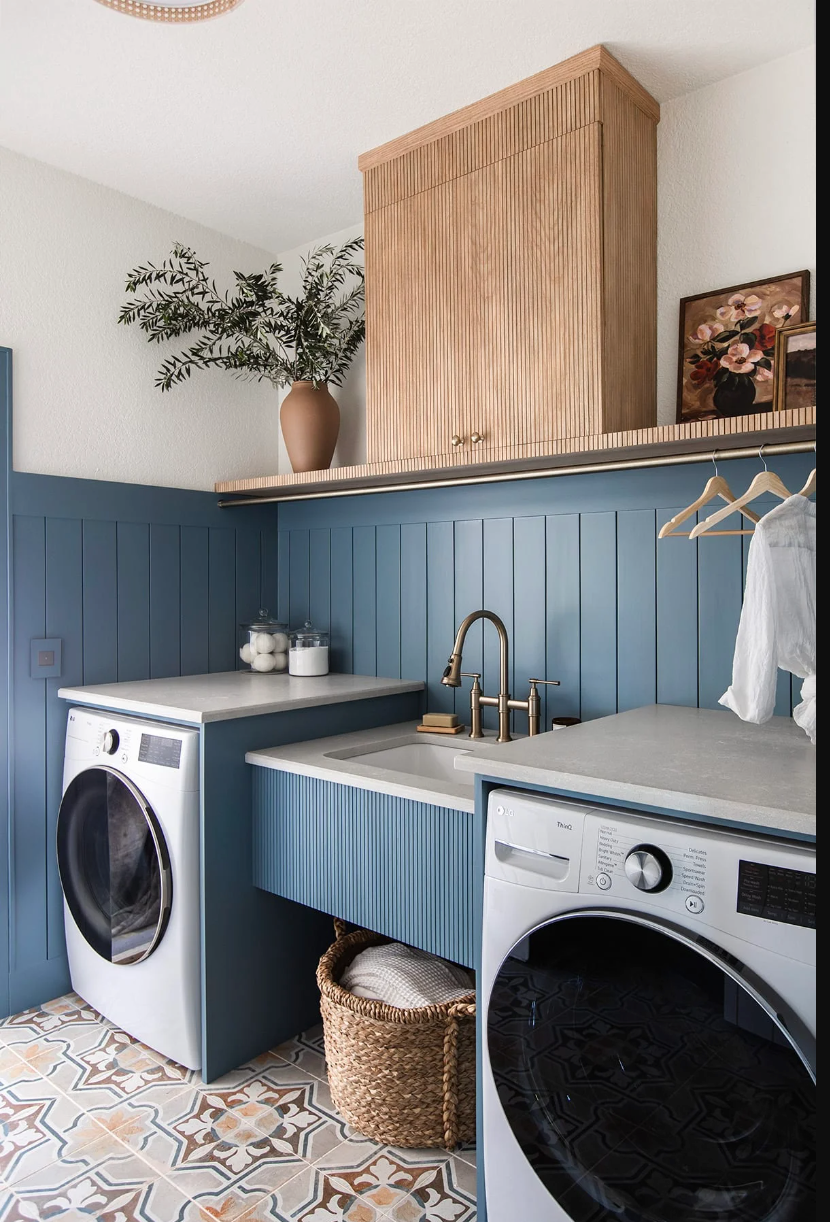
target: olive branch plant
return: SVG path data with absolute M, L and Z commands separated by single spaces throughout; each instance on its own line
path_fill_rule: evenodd
M 136 295 L 122 307 L 117 322 L 126 325 L 138 324 L 151 344 L 199 333 L 193 345 L 163 360 L 154 383 L 164 392 L 190 378 L 194 369 L 223 368 L 242 378 L 270 381 L 277 388 L 296 381 L 340 385 L 365 336 L 363 267 L 354 257 L 364 248 L 361 236 L 337 248 L 327 243 L 312 250 L 301 260 L 301 292 L 295 297 L 282 292 L 277 281 L 284 268 L 277 261 L 260 273 L 234 272 L 235 291 L 220 292 L 207 273 L 208 266 L 187 246 L 176 242 L 171 253 L 158 267 L 150 262 L 129 272 L 125 292 Z

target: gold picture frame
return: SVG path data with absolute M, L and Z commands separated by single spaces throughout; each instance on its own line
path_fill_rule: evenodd
M 777 331 L 775 339 L 773 410 L 777 412 L 790 408 L 815 407 L 816 320 L 786 325 Z M 799 337 L 808 337 L 803 341 Z M 813 337 L 810 344 L 809 337 Z

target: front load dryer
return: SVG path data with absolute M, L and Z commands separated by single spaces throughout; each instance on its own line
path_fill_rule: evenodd
M 488 1222 L 811 1222 L 815 1217 L 815 846 L 674 819 L 502 789 L 490 793 L 487 826 L 482 978 L 484 1158 Z
M 64 897 L 67 950 L 73 989 L 106 1018 L 163 1055 L 193 1070 L 201 1067 L 201 1007 L 199 860 L 199 735 L 197 730 L 76 707 L 68 715 L 62 798 L 57 825 L 58 866 Z

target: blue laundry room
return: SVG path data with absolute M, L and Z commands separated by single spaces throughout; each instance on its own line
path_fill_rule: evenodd
M 739 14 L 714 1 L 422 0 L 404 7 L 375 0 L 4 0 L 0 7 L 0 955 L 0 1222 L 812 1222 L 820 1209 L 816 1149 L 816 57 L 814 0 L 761 1 Z

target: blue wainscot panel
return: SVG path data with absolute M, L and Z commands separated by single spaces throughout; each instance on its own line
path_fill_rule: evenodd
M 474 818 L 473 814 L 266 768 L 254 767 L 254 882 L 261 888 L 470 967 L 475 966 L 474 925 Z

